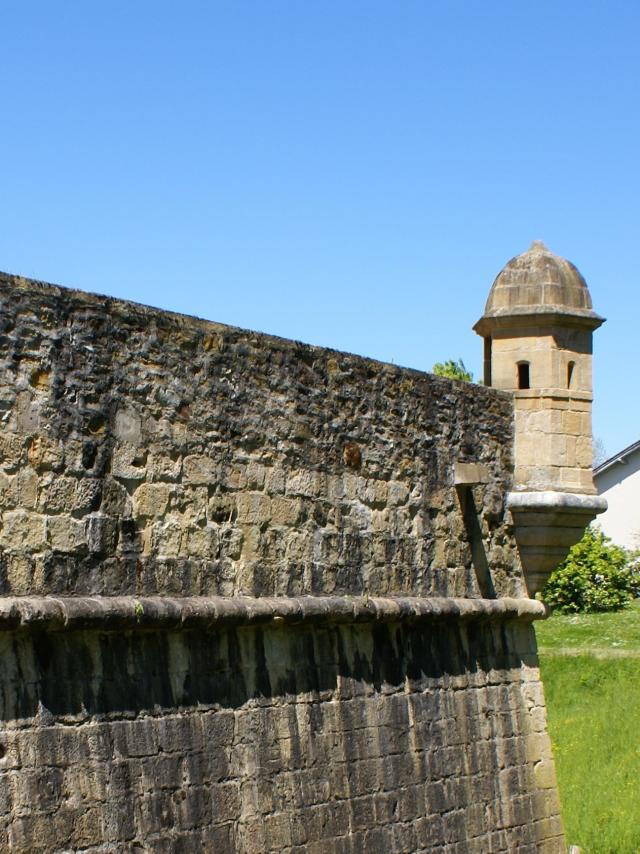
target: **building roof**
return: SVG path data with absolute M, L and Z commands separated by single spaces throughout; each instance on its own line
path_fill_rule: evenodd
M 639 440 L 603 462 L 593 470 L 594 477 L 596 477 L 617 464 L 625 464 L 628 457 L 640 450 L 640 440 Z
M 531 315 L 547 315 L 571 317 L 592 328 L 599 326 L 605 320 L 593 311 L 591 298 L 586 282 L 576 267 L 565 259 L 552 253 L 541 241 L 534 241 L 527 251 L 511 259 L 497 276 L 490 291 L 483 316 L 474 329 L 482 334 L 485 327 L 502 318 Z

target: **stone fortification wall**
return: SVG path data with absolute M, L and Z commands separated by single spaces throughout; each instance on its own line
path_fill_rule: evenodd
M 8 276 L 0 276 L 0 590 L 0 714 L 0 851 L 414 852 L 562 851 L 562 837 L 531 622 L 543 608 L 522 598 L 522 574 L 504 501 L 512 478 L 513 410 L 509 395 L 351 356 Z
M 491 569 L 491 581 L 499 595 L 518 595 L 522 583 L 511 539 L 504 525 L 503 498 L 511 474 L 512 406 L 510 396 L 369 360 L 77 292 L 5 277 L 1 282 L 0 419 L 1 590 L 6 593 L 121 593 L 292 595 L 307 593 L 404 593 L 451 596 L 482 595 L 472 564 L 471 540 L 452 481 L 455 461 L 484 462 L 492 482 L 476 493 L 477 523 Z

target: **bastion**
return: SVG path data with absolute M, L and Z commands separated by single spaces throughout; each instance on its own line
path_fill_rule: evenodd
M 0 649 L 0 850 L 15 852 L 213 852 L 220 854 L 379 852 L 563 852 L 564 843 L 532 621 L 545 616 L 544 604 L 530 597 L 549 568 L 540 559 L 541 538 L 581 529 L 598 509 L 580 456 L 573 481 L 556 471 L 550 483 L 517 453 L 520 411 L 551 435 L 545 406 L 514 405 L 514 391 L 450 380 L 380 362 L 0 273 Z M 583 387 L 578 405 L 562 406 L 561 422 L 589 439 Z

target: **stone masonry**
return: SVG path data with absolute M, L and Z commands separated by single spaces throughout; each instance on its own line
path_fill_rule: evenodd
M 0 638 L 3 666 L 0 678 L 0 850 L 16 852 L 419 852 L 562 852 L 563 840 L 532 625 L 545 609 L 528 598 L 506 497 L 513 484 L 513 402 L 510 394 L 157 310 L 0 274 Z

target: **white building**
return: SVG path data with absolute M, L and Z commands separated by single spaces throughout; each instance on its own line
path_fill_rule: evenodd
M 640 440 L 607 460 L 594 470 L 594 482 L 599 495 L 608 501 L 608 509 L 598 517 L 598 524 L 606 535 L 610 537 L 616 544 L 631 549 L 640 549 Z

